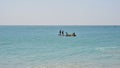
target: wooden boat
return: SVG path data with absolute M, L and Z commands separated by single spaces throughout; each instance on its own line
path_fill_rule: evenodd
M 62 36 L 71 37 L 75 37 L 77 35 L 73 33 L 74 34 L 68 34 L 68 33 L 65 35 L 58 34 L 58 36 Z
M 75 37 L 77 35 L 73 34 L 66 34 L 67 37 Z

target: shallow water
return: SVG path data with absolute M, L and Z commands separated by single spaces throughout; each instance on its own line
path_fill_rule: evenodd
M 120 26 L 0 26 L 0 68 L 120 68 L 120 42 Z M 59 31 L 60 29 L 65 31 L 64 32 L 72 33 L 74 32 L 78 35 L 75 37 L 68 37 L 58 36 Z

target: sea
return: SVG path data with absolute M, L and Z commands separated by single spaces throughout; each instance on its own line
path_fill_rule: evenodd
M 11 26 L 7 25 L 8 26 L 2 25 L 4 26 L 0 26 L 0 68 L 120 68 L 120 26 L 111 25 L 109 26 L 91 26 L 85 26 L 83 25 L 79 26 L 75 25 L 71 26 L 66 25 L 64 26 L 54 25 L 46 26 L 48 25 L 39 26 L 35 25 L 31 26 L 25 25 L 15 25 Z M 70 34 L 75 33 L 76 35 L 75 37 L 71 36 L 60 36 L 58 35 L 60 30 L 64 32 L 65 35 L 65 31 L 66 32 Z

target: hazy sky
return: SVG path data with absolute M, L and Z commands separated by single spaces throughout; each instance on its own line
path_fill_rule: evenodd
M 0 25 L 120 25 L 120 0 L 0 0 Z

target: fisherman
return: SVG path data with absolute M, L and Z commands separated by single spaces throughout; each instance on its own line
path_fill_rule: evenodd
M 71 35 L 76 36 L 75 32 Z
M 61 35 L 61 29 L 59 32 L 59 35 Z
M 62 35 L 64 36 L 64 31 L 62 31 Z

